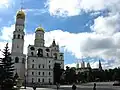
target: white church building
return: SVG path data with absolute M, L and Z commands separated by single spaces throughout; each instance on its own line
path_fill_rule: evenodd
M 25 74 L 27 73 L 26 77 L 27 83 L 53 83 L 54 81 L 53 76 L 53 72 L 54 64 L 56 63 L 60 63 L 62 69 L 64 69 L 64 54 L 59 51 L 59 45 L 56 44 L 55 40 L 53 40 L 53 41 L 49 47 L 46 47 L 45 45 L 44 36 L 45 30 L 41 27 L 36 28 L 35 32 L 35 36 L 34 45 L 29 45 L 27 49 L 27 55 L 23 54 L 24 46 L 24 38 L 25 34 L 24 30 L 25 24 L 25 13 L 21 10 L 17 12 L 16 18 L 15 29 L 13 33 L 12 45 L 11 54 L 11 58 L 14 60 L 15 64 L 14 64 L 16 71 L 15 69 L 15 73 L 17 72 L 20 78 L 20 79 L 25 80 Z M 27 68 L 24 67 L 27 66 Z

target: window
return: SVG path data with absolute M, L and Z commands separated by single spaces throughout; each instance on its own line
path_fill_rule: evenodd
M 49 57 L 49 54 L 47 52 L 47 57 Z
M 42 57 L 43 55 L 43 50 L 42 49 L 38 49 L 37 53 L 38 57 Z
M 17 57 L 15 57 L 15 63 L 19 63 L 19 58 Z
M 49 52 L 50 52 L 49 48 L 47 48 L 46 51 Z
M 25 59 L 23 57 L 22 61 L 23 65 L 25 63 Z
M 49 70 L 51 68 L 50 64 L 49 66 Z
M 51 80 L 49 77 L 49 82 L 50 84 Z
M 40 75 L 40 71 L 38 74 Z
M 42 79 L 42 82 L 44 82 L 44 79 Z
M 51 75 L 50 71 L 49 73 L 49 77 Z
M 32 72 L 32 75 L 34 75 L 34 72 Z
M 43 67 L 44 69 L 44 65 L 43 63 Z
M 20 35 L 18 33 L 18 39 L 20 39 Z
M 32 57 L 34 54 L 32 51 L 31 53 Z
M 16 35 L 14 35 L 13 38 L 14 40 L 16 37 Z
M 40 78 L 38 78 L 38 82 L 40 82 Z
M 32 78 L 32 84 L 34 82 L 34 78 Z
M 41 67 L 40 63 L 38 67 L 40 68 Z
M 24 36 L 22 34 L 22 39 L 24 39 Z
M 33 47 L 29 48 L 32 50 L 35 50 L 35 48 Z
M 31 61 L 34 62 L 34 60 Z
M 50 61 L 49 62 L 50 64 Z
M 32 68 L 34 68 L 34 64 L 32 64 Z
M 43 75 L 44 77 L 44 73 L 43 71 Z

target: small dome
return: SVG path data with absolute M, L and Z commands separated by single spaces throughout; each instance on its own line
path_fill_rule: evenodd
M 44 28 L 40 27 L 39 27 L 35 29 L 37 30 L 35 31 L 40 31 L 44 32 Z
M 18 12 L 16 18 L 19 19 L 25 19 L 25 13 L 21 10 L 19 11 Z

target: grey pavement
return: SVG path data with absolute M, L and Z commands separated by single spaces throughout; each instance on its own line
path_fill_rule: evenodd
M 111 85 L 114 83 L 112 82 L 97 82 L 96 85 L 97 83 L 96 90 L 120 90 L 120 86 L 115 86 Z M 79 85 L 77 85 L 77 90 L 93 90 L 93 86 L 94 82 L 85 84 Z M 71 89 L 72 85 L 61 85 L 59 90 L 73 90 Z M 56 89 L 57 88 L 53 87 L 55 89 L 46 88 L 38 88 L 35 90 L 56 90 Z M 31 88 L 27 88 L 29 89 L 20 89 L 23 90 L 34 90 Z

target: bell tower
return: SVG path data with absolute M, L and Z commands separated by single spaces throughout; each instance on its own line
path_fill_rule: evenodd
M 14 73 L 14 74 L 17 73 L 20 79 L 23 80 L 24 80 L 25 73 L 25 69 L 26 55 L 23 54 L 24 46 L 24 38 L 25 34 L 24 30 L 25 24 L 25 14 L 23 10 L 22 9 L 18 11 L 16 17 L 15 29 L 13 33 L 12 43 L 11 56 L 11 57 L 14 61 L 14 68 L 16 69 Z

